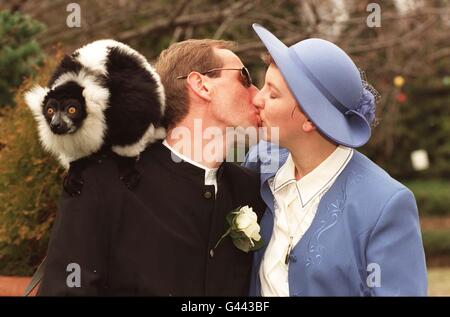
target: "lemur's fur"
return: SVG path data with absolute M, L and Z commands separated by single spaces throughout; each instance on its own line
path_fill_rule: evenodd
M 164 137 L 165 132 L 161 125 L 165 109 L 165 93 L 159 76 L 154 69 L 143 56 L 125 44 L 112 40 L 99 40 L 89 44 L 64 57 L 49 82 L 47 87 L 36 86 L 25 94 L 25 100 L 35 117 L 38 125 L 39 136 L 44 148 L 58 157 L 63 166 L 67 168 L 81 159 L 86 158 L 102 150 L 114 151 L 116 157 L 136 158 L 149 143 Z M 82 96 L 84 100 L 86 115 L 81 125 L 75 132 L 59 135 L 52 132 L 44 115 L 45 104 L 56 88 L 73 83 L 82 88 Z

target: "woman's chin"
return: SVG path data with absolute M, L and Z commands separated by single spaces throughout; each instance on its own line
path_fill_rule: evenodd
M 260 130 L 262 130 L 261 136 L 264 141 L 265 139 L 265 141 L 277 144 L 279 143 L 279 131 L 280 133 L 279 127 L 274 127 L 267 125 L 263 120 Z

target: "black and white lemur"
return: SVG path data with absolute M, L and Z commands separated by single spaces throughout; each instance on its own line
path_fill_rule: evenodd
M 85 166 L 92 160 L 108 154 L 117 160 L 121 178 L 129 188 L 133 188 L 139 180 L 139 175 L 133 167 L 139 155 L 148 144 L 164 137 L 165 131 L 161 124 L 165 109 L 165 93 L 159 76 L 154 69 L 141 54 L 124 44 L 113 40 L 99 40 L 82 47 L 70 55 L 65 56 L 55 71 L 47 87 L 36 86 L 25 94 L 26 102 L 36 118 L 40 140 L 46 150 L 57 156 L 63 166 L 70 169 L 64 181 L 64 189 L 72 196 L 80 195 L 83 183 L 82 172 Z

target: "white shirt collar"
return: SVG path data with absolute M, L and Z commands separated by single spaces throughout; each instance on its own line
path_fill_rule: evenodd
M 273 189 L 274 193 L 278 191 L 288 184 L 296 183 L 297 192 L 300 197 L 300 201 L 303 206 L 307 205 L 313 198 L 327 188 L 337 177 L 342 171 L 350 160 L 353 154 L 353 149 L 341 145 L 336 148 L 336 150 L 312 171 L 297 181 L 295 178 L 295 165 L 290 153 L 288 159 L 275 176 L 273 184 Z
M 209 168 L 193 160 L 182 154 L 177 151 L 167 143 L 166 139 L 161 143 L 165 146 L 173 153 L 177 156 L 184 161 L 188 163 L 204 170 L 205 172 L 205 185 L 214 185 L 215 187 L 215 191 L 217 194 L 217 180 L 216 176 L 218 168 Z

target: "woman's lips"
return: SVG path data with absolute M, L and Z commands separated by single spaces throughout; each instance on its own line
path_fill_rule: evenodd
M 259 114 L 259 112 L 256 112 L 255 114 L 257 123 L 257 127 L 260 127 L 261 125 L 261 118 Z
M 259 122 L 260 126 L 259 124 L 260 127 L 266 124 L 265 123 L 265 122 L 261 116 L 259 116 Z

